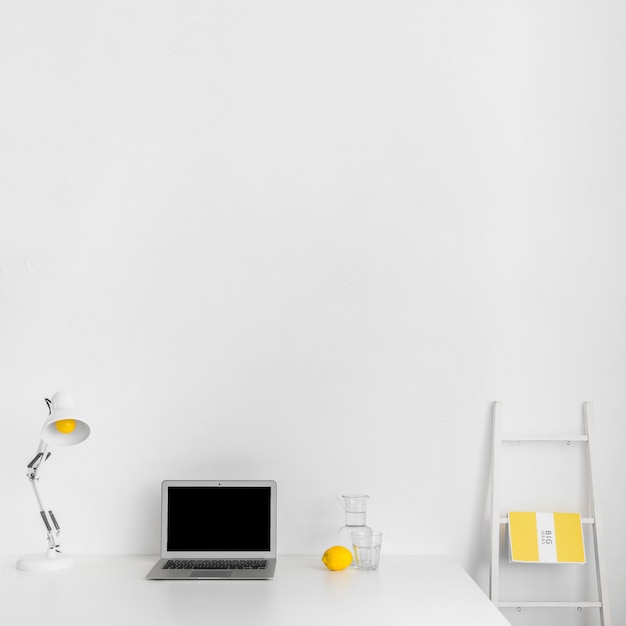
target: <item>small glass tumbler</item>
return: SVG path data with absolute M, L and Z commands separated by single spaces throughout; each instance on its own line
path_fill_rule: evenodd
M 355 565 L 357 569 L 366 570 L 376 570 L 379 565 L 381 545 L 382 543 L 382 532 L 378 531 L 360 530 L 351 533 L 352 541 L 355 558 Z

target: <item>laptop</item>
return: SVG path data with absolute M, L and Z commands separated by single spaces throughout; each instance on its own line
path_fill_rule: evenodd
M 162 482 L 161 513 L 161 557 L 147 575 L 147 579 L 268 579 L 273 577 L 276 565 L 277 486 L 275 481 L 257 480 L 167 480 Z

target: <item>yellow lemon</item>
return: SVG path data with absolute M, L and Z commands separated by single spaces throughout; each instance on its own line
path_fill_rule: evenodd
M 333 546 L 325 551 L 322 557 L 322 561 L 326 566 L 330 570 L 336 571 L 345 569 L 352 564 L 352 552 L 343 546 Z

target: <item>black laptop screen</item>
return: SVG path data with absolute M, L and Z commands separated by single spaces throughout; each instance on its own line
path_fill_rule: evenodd
M 270 551 L 271 514 L 271 487 L 191 486 L 174 487 L 170 486 L 168 490 L 167 534 L 167 551 Z

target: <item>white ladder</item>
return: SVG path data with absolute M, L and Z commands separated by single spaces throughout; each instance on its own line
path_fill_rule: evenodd
M 611 626 L 609 607 L 603 556 L 603 550 L 600 515 L 594 497 L 592 464 L 594 440 L 593 403 L 586 401 L 583 405 L 585 433 L 580 435 L 534 436 L 503 436 L 502 428 L 503 410 L 502 402 L 493 402 L 492 494 L 491 557 L 489 591 L 492 602 L 499 608 L 513 607 L 518 609 L 535 607 L 544 608 L 570 607 L 575 609 L 590 608 L 599 608 L 601 626 Z M 499 596 L 500 542 L 501 526 L 508 524 L 508 517 L 501 517 L 500 502 L 500 487 L 499 482 L 501 467 L 501 459 L 503 444 L 509 443 L 536 442 L 552 442 L 581 443 L 587 447 L 587 463 L 590 517 L 582 518 L 582 523 L 592 527 L 598 596 L 598 601 L 563 602 L 527 601 L 501 601 Z

